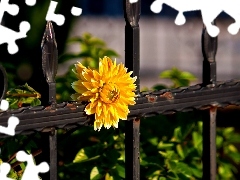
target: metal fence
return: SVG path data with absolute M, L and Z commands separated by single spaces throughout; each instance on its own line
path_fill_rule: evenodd
M 216 116 L 218 107 L 224 107 L 229 104 L 240 105 L 240 81 L 236 80 L 232 80 L 224 82 L 216 82 L 216 64 L 215 57 L 217 49 L 217 38 L 210 37 L 207 33 L 205 27 L 203 27 L 202 38 L 203 63 L 202 70 L 203 83 L 188 87 L 182 87 L 175 89 L 167 89 L 159 91 L 141 93 L 139 89 L 140 80 L 139 75 L 140 70 L 139 41 L 140 28 L 138 23 L 140 18 L 140 0 L 136 3 L 130 4 L 128 0 L 124 0 L 124 15 L 126 23 L 125 30 L 125 64 L 129 71 L 133 71 L 133 76 L 137 76 L 137 92 L 136 105 L 130 107 L 130 113 L 126 122 L 125 143 L 125 158 L 126 179 L 140 180 L 140 154 L 139 150 L 140 136 L 140 118 L 162 114 L 174 113 L 178 111 L 184 112 L 196 109 L 207 113 L 203 122 L 203 179 L 216 180 Z M 47 24 L 42 43 L 42 55 L 43 73 L 48 84 L 47 92 L 48 96 L 41 97 L 48 100 L 48 105 L 33 107 L 25 107 L 0 113 L 0 125 L 7 126 L 9 117 L 13 114 L 20 119 L 20 123 L 15 130 L 17 134 L 29 134 L 39 131 L 47 133 L 49 141 L 49 152 L 50 174 L 48 179 L 57 180 L 57 140 L 56 129 L 60 128 L 64 128 L 70 131 L 84 125 L 88 125 L 89 121 L 84 114 L 84 105 L 77 102 L 68 102 L 56 103 L 56 89 L 55 78 L 57 66 L 57 49 L 54 32 L 51 22 L 47 22 Z M 2 66 L 0 66 L 0 84 L 1 82 L 0 92 L 3 98 L 6 92 L 7 86 L 6 72 Z

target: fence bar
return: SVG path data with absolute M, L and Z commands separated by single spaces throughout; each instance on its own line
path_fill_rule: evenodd
M 208 110 L 206 113 L 203 122 L 204 126 L 203 124 L 203 179 L 214 180 L 216 180 L 216 136 L 216 121 L 217 107 L 214 107 L 210 108 L 210 117 Z
M 53 180 L 57 180 L 57 132 L 55 128 L 52 128 L 50 134 L 49 138 L 50 150 L 50 179 Z
M 214 106 L 210 108 L 210 112 L 207 112 L 204 117 L 203 122 L 203 179 L 214 180 L 216 180 L 216 120 L 217 108 L 218 107 Z M 214 38 L 210 36 L 207 32 L 206 27 L 203 27 L 202 40 L 202 51 L 204 59 L 203 62 L 203 86 L 209 86 L 213 88 L 215 87 L 216 83 L 216 66 L 215 55 L 216 57 L 218 38 L 216 37 Z M 216 24 L 215 21 L 214 24 Z
M 133 180 L 140 180 L 140 158 L 139 145 L 140 137 L 139 139 L 140 131 L 140 119 L 135 119 L 131 121 L 126 121 L 126 125 L 125 126 L 126 130 L 125 139 L 125 163 L 126 179 L 128 180 L 132 179 Z
M 58 59 L 58 53 L 54 30 L 51 22 L 49 20 L 47 23 L 41 45 L 42 51 L 42 70 L 48 84 L 48 97 L 43 97 L 47 103 L 51 106 L 51 109 L 55 110 L 56 108 L 56 85 L 55 78 L 57 73 Z M 50 158 L 49 156 L 50 166 L 50 179 L 53 180 L 57 180 L 57 137 L 56 130 L 55 128 L 51 128 L 51 130 L 49 134 L 49 146 L 50 152 L 49 151 Z
M 48 82 L 49 90 L 48 101 L 52 108 L 55 108 L 56 104 L 56 87 L 55 78 L 57 73 L 58 59 L 57 43 L 56 43 L 54 30 L 51 22 L 49 21 L 48 20 L 46 27 L 44 35 L 42 41 L 41 45 L 42 51 L 42 65 L 43 73 L 46 78 L 47 84 Z
M 133 71 L 133 76 L 137 76 L 136 84 L 137 86 L 137 90 L 139 93 L 140 85 L 140 75 L 139 77 L 140 71 L 140 48 L 139 35 L 140 31 L 138 21 L 139 23 L 140 15 L 140 6 L 141 2 L 140 0 L 136 3 L 130 3 L 129 0 L 124 0 L 124 15 L 126 23 L 125 30 L 125 64 L 129 71 Z
M 0 64 L 0 101 L 5 97 L 8 86 L 7 75 L 4 67 Z
M 139 26 L 138 22 L 140 17 L 141 1 L 139 0 L 135 3 L 130 3 L 129 0 L 124 0 L 124 15 L 126 23 L 125 30 L 125 64 L 129 71 L 133 71 L 133 76 L 137 76 L 136 85 L 137 85 L 137 89 L 136 93 L 139 94 L 140 84 L 139 74 L 140 70 L 140 54 L 139 50 L 140 46 L 139 37 Z M 140 128 L 140 119 L 135 119 L 131 121 L 126 121 L 125 128 L 126 128 L 125 133 L 125 158 L 126 180 L 140 180 L 140 171 L 139 150 Z
M 218 42 L 218 38 L 216 37 L 212 37 L 208 34 L 205 26 L 203 27 L 202 38 L 202 51 L 204 59 L 203 62 L 203 84 L 205 86 L 210 84 L 214 86 L 216 82 L 216 63 L 215 58 L 217 50 Z M 214 23 L 215 25 L 215 22 Z

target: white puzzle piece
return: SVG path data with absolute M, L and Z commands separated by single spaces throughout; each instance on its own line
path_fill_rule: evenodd
M 210 36 L 215 37 L 219 34 L 220 31 L 218 27 L 212 24 L 212 23 L 221 12 L 223 11 L 229 15 L 234 19 L 235 19 L 235 23 L 231 24 L 228 28 L 229 33 L 233 35 L 237 34 L 239 30 L 240 26 L 240 13 L 239 9 L 240 5 L 240 1 L 238 0 L 227 0 L 229 1 L 223 0 L 177 0 L 155 0 L 152 4 L 150 8 L 154 13 L 160 13 L 162 9 L 162 5 L 165 4 L 173 8 L 179 12 L 175 20 L 175 24 L 179 25 L 183 25 L 184 24 L 186 20 L 183 14 L 185 12 L 191 11 L 202 10 L 201 11 L 203 22 L 206 27 L 207 31 Z
M 15 135 L 15 131 L 16 127 L 19 123 L 19 119 L 15 116 L 11 116 L 10 118 L 9 116 L 8 122 L 8 126 L 6 127 L 0 125 L 0 133 L 7 134 L 5 135 L 13 136 Z M 0 105 L 0 109 L 4 111 L 6 111 L 8 109 L 9 105 L 8 101 L 4 100 L 2 100 Z
M 22 180 L 39 180 L 39 178 L 38 174 L 41 173 L 45 173 L 49 171 L 49 165 L 45 162 L 40 163 L 39 165 L 35 165 L 33 157 L 30 153 L 30 155 L 23 151 L 19 151 L 16 156 L 16 159 L 21 162 L 27 162 L 27 165 L 23 173 Z
M 59 26 L 63 25 L 65 21 L 65 17 L 63 15 L 59 14 L 55 14 L 55 10 L 57 6 L 58 2 L 54 1 L 51 1 L 49 7 L 46 17 L 46 21 L 53 21 Z
M 25 21 L 21 22 L 19 28 L 20 32 L 16 32 L 8 28 L 1 25 L 0 26 L 0 45 L 4 43 L 8 43 L 8 51 L 10 54 L 14 54 L 18 52 L 18 46 L 17 46 L 15 41 L 19 39 L 21 39 L 27 37 L 26 33 L 30 30 L 30 24 L 27 22 L 23 22 Z M 2 21 L 2 19 L 5 12 L 7 12 L 12 15 L 14 16 L 18 14 L 19 10 L 19 8 L 17 5 L 13 4 L 9 4 L 9 0 L 1 0 L 0 5 L 0 24 Z M 27 0 L 29 4 L 30 1 L 31 0 Z
M 8 172 L 9 173 L 11 167 L 8 163 L 2 162 L 4 163 L 0 164 L 0 180 L 15 180 L 11 178 L 9 178 L 7 176 Z

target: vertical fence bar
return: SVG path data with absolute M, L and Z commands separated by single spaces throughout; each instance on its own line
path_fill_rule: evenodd
M 5 97 L 8 86 L 7 74 L 3 66 L 0 64 L 0 101 Z
M 125 64 L 129 71 L 133 71 L 133 76 L 137 76 L 136 84 L 137 86 L 137 95 L 140 90 L 140 81 L 139 77 L 140 67 L 140 52 L 139 47 L 140 49 L 139 34 L 139 24 L 138 24 L 140 17 L 140 11 L 141 1 L 139 0 L 135 3 L 130 3 L 129 0 L 123 0 L 124 4 L 124 15 L 126 23 L 125 30 Z M 132 121 L 126 121 L 125 128 L 125 160 L 126 180 L 140 180 L 140 162 L 139 158 L 140 154 L 139 155 L 140 127 L 140 119 L 137 118 Z
M 52 128 L 50 134 L 49 138 L 50 146 L 50 179 L 53 180 L 57 180 L 57 132 L 55 128 Z
M 213 105 L 210 109 L 210 112 L 207 111 L 204 117 L 203 122 L 203 179 L 214 180 L 216 180 L 216 125 L 216 121 L 217 107 Z M 213 38 L 214 37 L 209 36 L 205 27 L 203 27 L 202 40 L 202 51 L 204 59 L 203 62 L 203 85 L 205 86 L 209 86 L 209 88 L 214 88 L 214 87 L 216 83 L 216 64 L 215 57 L 217 50 L 217 45 L 218 39 L 217 37 Z
M 208 111 L 205 112 L 203 122 L 203 178 L 201 179 L 216 180 L 216 136 L 216 120 L 217 108 L 216 106 L 212 106 L 210 109 L 210 116 Z
M 48 102 L 53 110 L 56 108 L 56 86 L 55 79 L 57 72 L 58 58 L 57 43 L 56 43 L 54 30 L 51 22 L 49 21 L 46 26 L 45 32 L 43 37 L 41 45 L 42 51 L 42 65 L 43 73 L 46 78 L 46 80 L 48 84 L 48 92 L 49 90 L 48 97 Z M 50 157 L 49 156 L 50 165 L 50 179 L 53 180 L 57 180 L 57 136 L 55 128 L 51 128 L 51 130 L 49 134 L 48 135 L 49 145 L 50 153 L 49 151 Z

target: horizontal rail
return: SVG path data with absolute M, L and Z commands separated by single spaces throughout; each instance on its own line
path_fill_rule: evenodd
M 165 114 L 180 111 L 189 111 L 195 109 L 204 109 L 209 108 L 213 104 L 219 107 L 225 106 L 230 104 L 239 105 L 240 103 L 240 80 L 234 80 L 226 82 L 219 83 L 214 87 L 203 87 L 200 85 L 196 85 L 188 87 L 169 90 L 164 90 L 152 92 L 147 92 L 141 93 L 141 96 L 136 99 L 136 105 L 130 107 L 129 121 L 130 120 L 135 117 L 144 116 L 153 116 L 159 114 Z M 85 105 L 77 102 L 65 102 L 57 105 L 56 109 L 54 111 L 50 106 L 46 107 L 41 106 L 33 107 L 25 107 L 0 113 L 0 125 L 7 127 L 8 118 L 12 115 L 17 116 L 20 120 L 20 122 L 16 129 L 16 134 L 23 133 L 30 133 L 33 131 L 51 131 L 50 127 L 63 128 L 70 128 L 83 125 L 88 125 L 90 119 L 85 115 L 84 111 Z

